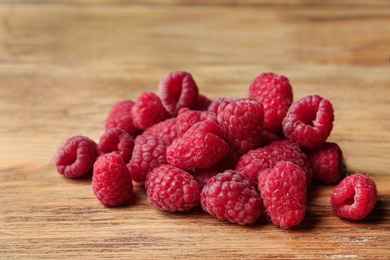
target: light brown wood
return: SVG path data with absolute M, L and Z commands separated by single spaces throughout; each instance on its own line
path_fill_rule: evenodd
M 269 258 L 300 259 L 390 259 L 390 165 L 389 161 L 390 147 L 390 5 L 388 1 L 199 1 L 105 1 L 93 0 L 54 1 L 8 1 L 0 4 L 0 259 L 97 259 L 106 258 L 127 259 L 186 258 L 265 259 Z M 342 220 L 333 214 L 329 202 L 332 186 L 315 186 L 310 189 L 306 218 L 297 229 L 283 230 L 271 224 L 263 215 L 255 226 L 239 226 L 215 219 L 200 210 L 188 213 L 172 214 L 157 211 L 149 205 L 142 186 L 134 188 L 137 199 L 133 206 L 105 209 L 94 197 L 89 180 L 68 180 L 58 174 L 52 162 L 56 150 L 65 139 L 76 134 L 86 135 L 97 142 L 103 131 L 103 124 L 113 104 L 124 99 L 135 99 L 143 90 L 156 91 L 158 80 L 167 73 L 178 68 L 192 73 L 202 93 L 211 98 L 222 96 L 246 97 L 249 85 L 256 76 L 265 71 L 273 71 L 288 76 L 293 86 L 295 99 L 310 94 L 319 94 L 331 100 L 335 109 L 336 121 L 330 139 L 342 147 L 349 171 L 365 172 L 376 181 L 379 197 L 375 210 L 366 220 L 354 223 Z

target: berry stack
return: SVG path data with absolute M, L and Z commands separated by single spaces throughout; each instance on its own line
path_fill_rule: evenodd
M 98 143 L 85 136 L 74 136 L 65 141 L 58 150 L 54 162 L 59 173 L 69 178 L 77 178 L 92 172 L 92 188 L 97 199 L 106 207 L 113 207 L 129 203 L 133 196 L 133 183 L 145 185 L 146 194 L 151 205 L 159 210 L 171 212 L 192 210 L 196 207 L 219 219 L 242 225 L 253 225 L 264 213 L 272 223 L 285 229 L 299 225 L 305 216 L 307 204 L 307 192 L 313 182 L 335 185 L 329 204 L 338 216 L 351 220 L 363 220 L 373 209 L 377 200 L 376 186 L 372 179 L 360 173 L 345 176 L 345 168 L 342 151 L 337 143 L 327 141 L 333 128 L 334 110 L 330 101 L 320 95 L 308 95 L 294 101 L 292 87 L 287 77 L 273 73 L 262 73 L 250 84 L 247 98 L 222 97 L 212 100 L 201 94 L 192 75 L 185 71 L 174 71 L 163 77 L 159 82 L 156 93 L 144 91 L 136 100 L 123 100 L 113 106 L 104 126 L 104 132 Z

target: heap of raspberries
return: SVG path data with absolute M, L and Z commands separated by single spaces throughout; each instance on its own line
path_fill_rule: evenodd
M 101 138 L 96 142 L 85 136 L 74 136 L 65 141 L 58 150 L 54 162 L 59 173 L 69 178 L 78 178 L 92 172 L 92 189 L 97 199 L 106 207 L 114 207 L 132 202 L 134 183 L 144 185 L 150 204 L 159 210 L 171 212 L 192 210 L 196 207 L 219 219 L 242 225 L 253 225 L 263 213 L 274 224 L 286 229 L 299 225 L 305 216 L 308 198 L 307 191 L 313 182 L 335 185 L 330 201 L 330 206 L 338 216 L 351 220 L 363 219 L 372 212 L 377 200 L 376 186 L 372 179 L 360 173 L 347 175 L 342 152 L 338 144 L 327 141 L 333 127 L 334 110 L 330 101 L 320 95 L 310 95 L 294 100 L 292 87 L 287 77 L 273 73 L 262 73 L 250 84 L 247 98 L 222 97 L 212 100 L 201 94 L 192 75 L 184 71 L 174 71 L 164 76 L 159 82 L 156 93 L 144 91 L 136 100 L 123 100 L 114 105 L 107 118 Z

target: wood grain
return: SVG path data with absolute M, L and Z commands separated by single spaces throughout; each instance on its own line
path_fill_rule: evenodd
M 134 1 L 82 0 L 60 1 L 4 0 L 0 5 L 0 259 L 96 259 L 110 258 L 125 259 L 187 258 L 264 259 L 274 258 L 291 259 L 390 259 L 390 171 L 390 75 L 389 71 L 390 39 L 390 5 L 388 1 L 225 1 Z M 340 144 L 350 171 L 360 171 L 372 177 L 377 183 L 379 200 L 373 213 L 364 221 L 353 223 L 336 218 L 330 207 L 329 200 L 333 186 L 315 186 L 310 189 L 306 218 L 299 227 L 292 230 L 281 230 L 270 223 L 263 215 L 256 225 L 248 227 L 239 226 L 215 219 L 198 209 L 188 213 L 172 214 L 157 211 L 149 205 L 143 187 L 135 187 L 136 198 L 133 205 L 112 209 L 104 208 L 93 195 L 89 179 L 69 180 L 57 174 L 52 161 L 57 148 L 68 137 L 78 134 L 86 135 L 97 141 L 103 132 L 103 124 L 113 104 L 124 99 L 135 99 L 143 90 L 155 91 L 159 78 L 176 69 L 190 70 L 198 84 L 201 92 L 211 98 L 222 96 L 245 97 L 250 83 L 259 74 L 265 71 L 274 71 L 288 76 L 293 86 L 295 99 L 310 94 L 319 94 L 330 99 L 335 108 L 336 121 L 330 140 Z

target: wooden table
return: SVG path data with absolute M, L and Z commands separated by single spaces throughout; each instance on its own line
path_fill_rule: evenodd
M 90 259 L 111 258 L 122 259 L 187 258 L 264 259 L 268 258 L 333 259 L 390 259 L 390 64 L 390 2 L 386 0 L 362 1 L 301 1 L 297 0 L 191 1 L 57 0 L 1 0 L 0 8 L 0 259 Z M 82 134 L 98 142 L 105 120 L 113 104 L 125 99 L 136 99 L 142 91 L 157 91 L 157 83 L 162 76 L 173 70 L 186 70 L 192 73 L 202 93 L 212 99 L 222 96 L 246 97 L 249 85 L 257 75 L 268 70 L 287 75 L 293 86 L 295 99 L 311 94 L 319 94 L 331 100 L 335 109 L 335 125 L 329 140 L 338 143 L 343 150 L 349 171 L 367 173 L 377 184 L 379 197 L 375 210 L 366 220 L 354 223 L 342 220 L 334 215 L 328 202 L 333 186 L 316 186 L 310 189 L 306 218 L 297 229 L 283 230 L 270 223 L 263 215 L 255 226 L 239 226 L 218 220 L 201 211 L 177 214 L 159 212 L 149 205 L 143 187 L 135 187 L 136 205 L 117 208 L 104 208 L 94 196 L 88 179 L 70 180 L 58 175 L 52 162 L 57 149 L 67 137 Z

